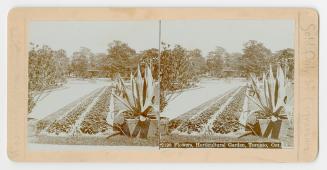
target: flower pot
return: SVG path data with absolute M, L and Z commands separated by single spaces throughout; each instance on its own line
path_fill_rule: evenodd
M 269 119 L 258 119 L 260 126 L 261 132 L 263 137 L 269 138 L 270 137 L 273 139 L 280 139 L 280 137 L 285 136 L 287 132 L 287 128 L 289 127 L 289 123 L 287 119 L 278 120 L 276 121 L 272 121 Z
M 145 121 L 141 121 L 138 119 L 126 119 L 127 124 L 129 132 L 132 137 L 137 137 L 142 138 L 153 137 L 158 136 L 158 119 L 151 119 L 147 118 Z

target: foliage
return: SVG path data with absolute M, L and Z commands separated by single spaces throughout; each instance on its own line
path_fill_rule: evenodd
M 154 105 L 155 101 L 155 93 L 154 95 L 155 87 L 154 81 L 153 79 L 151 70 L 149 66 L 146 66 L 144 77 L 142 77 L 141 72 L 140 66 L 139 65 L 137 71 L 137 75 L 135 78 L 131 72 L 130 76 L 131 90 L 128 90 L 124 81 L 120 78 L 117 79 L 119 82 L 121 89 L 121 96 L 115 95 L 117 94 L 112 93 L 118 100 L 118 101 L 122 103 L 129 112 L 131 112 L 134 117 L 138 117 L 139 116 L 143 117 L 147 117 L 152 113 L 153 109 L 155 109 Z
M 31 92 L 28 92 L 28 113 L 32 112 L 32 110 L 36 104 L 33 96 Z
M 86 115 L 79 128 L 80 131 L 85 134 L 94 134 L 103 133 L 109 129 L 110 125 L 108 124 L 107 117 L 107 113 L 109 112 L 109 108 L 108 106 L 110 97 L 109 96 L 111 92 L 111 91 L 110 87 L 106 87 L 105 91 L 98 97 L 96 102 L 89 111 L 90 112 Z
M 161 52 L 160 59 L 160 110 L 162 111 L 170 100 L 177 96 L 179 91 L 180 91 L 191 86 L 194 78 L 194 73 L 192 72 L 190 60 L 187 54 L 187 50 L 181 46 L 177 45 L 172 49 L 169 44 L 162 43 L 163 47 L 163 51 Z
M 244 44 L 243 54 L 241 60 L 242 65 L 241 66 L 241 71 L 246 74 L 254 73 L 257 76 L 262 74 L 267 69 L 269 65 L 268 66 L 269 59 L 271 55 L 271 51 L 268 49 L 261 43 L 254 40 L 250 40 Z
M 85 47 L 81 47 L 79 50 L 79 51 L 73 53 L 71 65 L 71 71 L 75 76 L 84 78 L 88 77 L 88 71 L 89 63 L 89 59 L 94 57 L 94 55 L 91 51 L 91 50 Z
M 225 72 L 223 76 L 226 77 L 232 76 L 237 77 L 244 77 L 243 73 L 242 75 L 241 66 L 242 65 L 241 60 L 242 54 L 240 53 L 229 53 L 227 58 L 225 58 L 224 63 L 224 71 L 226 70 L 230 70 L 232 71 L 229 75 L 228 72 Z
M 87 98 L 80 103 L 70 111 L 65 116 L 60 119 L 56 120 L 50 124 L 49 128 L 47 130 L 48 133 L 52 133 L 58 135 L 62 133 L 69 133 L 74 126 L 77 122 L 80 117 L 85 110 L 86 112 L 87 107 L 91 104 L 92 100 L 94 100 L 95 96 L 90 96 L 92 97 Z
M 52 49 L 47 46 L 43 46 L 39 49 L 38 46 L 34 46 L 29 52 L 29 90 L 34 91 L 39 91 L 56 84 L 56 73 L 55 62 Z
M 68 71 L 69 60 L 66 56 L 65 51 L 61 49 L 57 51 L 53 50 L 47 46 L 40 46 L 32 43 L 28 54 L 29 55 L 28 66 L 28 78 L 29 76 L 28 84 L 28 88 L 29 92 L 28 97 L 28 112 L 31 112 L 33 107 L 34 107 L 40 98 L 40 97 L 44 91 L 58 86 L 65 82 Z
M 201 132 L 207 124 L 209 121 L 213 116 L 222 106 L 231 96 L 232 98 L 232 93 L 228 93 L 227 95 L 224 95 L 224 97 L 220 98 L 212 105 L 206 109 L 204 110 L 198 115 L 189 119 L 189 121 L 182 124 L 178 129 L 179 131 L 189 133 L 187 134 L 191 134 L 193 132 Z
M 130 47 L 126 43 L 119 41 L 114 41 L 109 43 L 109 47 L 107 50 L 107 54 L 103 53 L 93 54 L 89 48 L 82 47 L 77 51 L 73 53 L 72 60 L 70 67 L 70 73 L 73 73 L 74 76 L 83 78 L 104 77 L 109 77 L 114 78 L 117 74 L 121 75 L 124 79 L 128 78 L 130 71 L 136 69 L 138 62 L 143 69 L 147 64 L 151 66 L 152 70 L 154 79 L 158 80 L 159 70 L 159 58 L 157 49 L 153 48 L 136 53 L 136 51 Z
M 145 67 L 146 65 L 150 65 L 152 70 L 153 78 L 156 80 L 158 80 L 159 76 L 159 62 L 160 64 L 159 57 L 159 50 L 154 48 L 153 48 L 146 50 L 142 51 L 139 55 L 139 61 L 136 62 L 139 62 L 141 66 Z
M 193 73 L 197 76 L 201 75 L 207 72 L 208 71 L 208 67 L 206 63 L 206 59 L 202 56 L 201 52 L 202 51 L 198 49 L 194 49 L 189 51 L 188 52 L 189 59 L 190 61 L 190 65 Z
M 113 73 L 118 73 L 123 76 L 125 76 L 127 77 L 131 71 L 132 70 L 136 68 L 137 64 L 138 63 L 132 62 L 130 62 L 131 59 L 135 57 L 136 57 L 136 51 L 130 47 L 127 44 L 120 41 L 113 41 L 113 42 L 109 44 L 107 60 L 108 60 L 107 65 L 108 63 L 107 68 Z M 110 75 L 113 76 L 113 75 L 114 74 Z
M 239 122 L 239 115 L 243 110 L 242 106 L 243 107 L 245 96 L 245 92 L 246 88 L 242 87 L 238 93 L 234 95 L 231 102 L 226 105 L 223 111 L 219 114 L 217 118 L 213 123 L 213 127 L 212 128 L 213 132 L 217 133 L 226 134 L 231 132 L 235 132 L 240 129 Z
M 277 72 L 276 76 L 274 76 L 273 71 L 271 66 L 270 65 L 269 73 L 268 75 L 264 74 L 263 73 L 262 82 L 260 82 L 254 74 L 251 74 L 251 76 L 252 88 L 254 92 L 254 96 L 249 96 L 250 99 L 259 107 L 261 112 L 265 114 L 266 116 L 267 117 L 275 119 L 283 119 L 288 118 L 283 114 L 285 111 L 285 107 L 287 103 L 289 98 L 286 93 L 288 89 L 288 82 L 287 78 L 285 74 L 280 66 L 277 67 Z M 263 87 L 259 87 L 260 85 L 261 83 Z
M 69 73 L 68 74 L 69 66 L 69 59 L 66 54 L 66 51 L 62 49 L 60 49 L 58 50 L 53 52 L 53 56 L 55 60 L 55 72 L 56 76 L 55 79 L 60 82 L 65 82 L 66 80 L 66 78 Z
M 207 61 L 208 69 L 210 70 L 210 74 L 213 76 L 220 76 L 222 70 L 224 66 L 224 59 L 228 57 L 228 55 L 224 48 L 220 47 L 216 47 L 215 50 L 209 52 L 208 56 L 207 57 Z
M 294 73 L 294 50 L 289 48 L 278 51 L 275 55 L 274 55 L 272 63 L 274 63 L 276 65 L 280 65 L 283 70 L 288 70 L 285 76 L 286 76 L 291 79 L 293 79 Z

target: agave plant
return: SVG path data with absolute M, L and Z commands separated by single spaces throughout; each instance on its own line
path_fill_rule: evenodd
M 155 97 L 154 92 L 155 86 L 150 67 L 147 64 L 145 71 L 144 77 L 142 77 L 140 67 L 139 65 L 137 71 L 137 75 L 135 78 L 131 72 L 130 78 L 131 88 L 127 89 L 125 84 L 123 80 L 120 78 L 117 79 L 119 85 L 117 86 L 120 88 L 121 94 L 120 96 L 117 95 L 113 93 L 113 94 L 118 100 L 120 102 L 125 106 L 127 110 L 133 114 L 133 116 L 137 117 L 139 116 L 141 121 L 148 117 L 151 112 L 154 108 L 154 101 Z
M 277 72 L 276 76 L 274 76 L 271 65 L 270 67 L 268 75 L 264 74 L 263 73 L 262 82 L 263 87 L 259 87 L 259 82 L 257 78 L 253 73 L 251 76 L 252 88 L 254 92 L 254 96 L 248 96 L 260 109 L 261 112 L 266 116 L 271 118 L 271 120 L 275 121 L 278 119 L 287 119 L 288 116 L 283 113 L 289 114 L 285 112 L 285 108 L 287 104 L 289 98 L 286 93 L 288 89 L 288 81 L 285 74 L 280 66 L 277 67 Z

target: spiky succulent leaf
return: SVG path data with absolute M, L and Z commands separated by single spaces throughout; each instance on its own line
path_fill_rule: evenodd
M 267 114 L 269 115 L 273 115 L 277 116 L 281 113 L 281 109 L 285 108 L 287 101 L 288 98 L 286 94 L 287 88 L 287 79 L 283 71 L 280 66 L 277 67 L 277 71 L 276 76 L 274 76 L 273 71 L 271 66 L 270 65 L 268 75 L 267 77 L 264 73 L 263 76 L 262 80 L 263 86 L 261 91 L 258 87 L 259 83 L 254 75 L 251 75 L 251 81 L 253 89 L 256 93 L 255 98 L 251 96 L 248 97 L 253 101 L 255 101 L 255 104 L 260 105 L 259 108 Z
M 129 96 L 125 85 L 123 81 L 121 80 L 122 85 L 123 89 L 123 97 L 118 100 L 119 101 L 127 108 L 132 111 L 135 116 L 141 115 L 143 116 L 147 116 L 147 114 L 151 111 L 153 107 L 154 95 L 154 88 L 155 88 L 151 71 L 151 69 L 147 65 L 145 70 L 144 79 L 142 76 L 140 66 L 138 66 L 137 73 L 137 77 L 134 77 L 132 73 L 130 77 L 131 87 L 131 96 L 132 94 L 131 101 Z M 116 94 L 115 97 L 119 97 Z

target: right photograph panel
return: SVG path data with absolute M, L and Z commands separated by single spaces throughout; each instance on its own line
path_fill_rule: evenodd
M 294 63 L 294 20 L 165 20 L 161 22 L 160 71 L 160 148 L 284 148 L 293 148 L 294 128 L 293 122 L 295 113 L 293 113 Z

